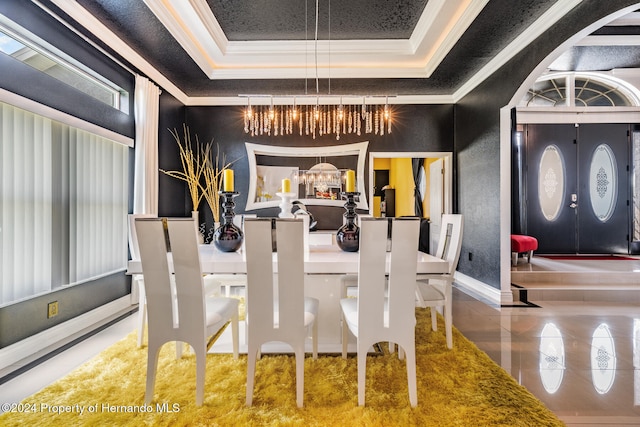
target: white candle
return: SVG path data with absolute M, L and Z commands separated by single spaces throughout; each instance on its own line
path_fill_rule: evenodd
M 232 169 L 225 169 L 224 172 L 224 191 L 227 192 L 233 192 L 234 190 L 234 173 Z

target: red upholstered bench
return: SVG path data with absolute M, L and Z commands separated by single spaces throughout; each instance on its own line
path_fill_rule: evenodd
M 527 253 L 527 259 L 529 263 L 534 250 L 537 250 L 538 246 L 538 242 L 536 238 L 530 236 L 524 235 L 517 235 L 511 234 L 511 242 L 512 262 L 513 266 L 517 266 L 518 256 L 521 253 Z

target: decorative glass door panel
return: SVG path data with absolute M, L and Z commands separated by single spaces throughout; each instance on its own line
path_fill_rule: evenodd
M 549 145 L 544 150 L 539 164 L 538 187 L 538 199 L 542 213 L 548 221 L 552 221 L 556 220 L 560 212 L 564 198 L 565 190 L 565 175 L 566 175 L 564 163 L 561 153 L 557 146 L 553 145 Z
M 589 196 L 594 215 L 603 223 L 608 221 L 613 213 L 616 204 L 617 194 L 617 173 L 616 160 L 612 150 L 607 144 L 600 144 L 594 151 L 591 161 L 589 176 Z

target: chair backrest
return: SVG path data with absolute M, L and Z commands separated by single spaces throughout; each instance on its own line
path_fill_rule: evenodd
M 398 330 L 402 330 L 415 327 L 415 311 L 409 308 L 415 307 L 415 282 L 417 271 L 417 261 L 419 242 L 420 219 L 416 217 L 407 217 L 405 218 L 394 218 L 392 225 L 392 233 L 391 256 L 389 269 L 388 294 L 389 327 Z
M 286 342 L 291 338 L 305 336 L 304 319 L 304 270 L 303 223 L 302 219 L 276 219 L 276 233 L 277 249 L 275 256 L 272 252 L 272 239 L 271 218 L 246 218 L 245 223 L 245 242 L 247 273 L 247 319 L 249 340 L 256 338 L 266 341 L 281 341 Z M 273 256 L 277 257 L 277 281 L 274 276 L 273 263 Z
M 364 331 L 363 325 L 367 325 L 367 330 L 381 331 L 384 327 L 385 290 L 386 285 L 385 268 L 386 261 L 387 219 L 363 218 L 361 221 L 360 236 L 358 274 L 358 314 L 359 338 Z
M 194 348 L 206 339 L 205 318 L 205 303 L 195 224 L 192 218 L 163 219 L 159 218 L 144 218 L 135 220 L 142 267 L 145 283 L 147 303 L 149 336 L 162 341 L 183 341 L 191 344 Z M 175 287 L 172 283 L 168 259 L 167 241 L 170 246 L 175 276 Z
M 435 256 L 448 261 L 449 265 L 449 274 L 454 274 L 457 267 L 461 249 L 463 230 L 463 216 L 460 214 L 443 214 L 442 217 L 440 234 L 438 246 Z
M 138 218 L 156 218 L 157 216 L 153 214 L 128 214 L 128 240 L 129 248 L 131 259 L 136 260 L 140 260 L 140 254 L 137 236 L 136 231 L 136 224 L 135 220 Z
M 379 341 L 394 341 L 394 337 L 408 328 L 413 328 L 415 324 L 415 316 L 413 308 L 415 304 L 415 282 L 417 263 L 419 220 L 415 218 L 394 219 L 392 229 L 392 247 L 389 268 L 389 284 L 387 292 L 385 275 L 387 230 L 388 226 L 387 219 L 363 218 L 360 233 L 359 268 L 358 279 L 358 312 L 359 338 L 367 334 L 375 335 Z M 385 315 L 385 305 L 388 311 Z
M 310 229 L 309 231 L 310 223 L 310 217 L 308 214 L 296 213 L 293 218 L 300 218 L 303 222 L 303 244 L 305 256 L 305 261 L 308 260 L 309 252 L 309 248 L 310 244 L 309 239 Z

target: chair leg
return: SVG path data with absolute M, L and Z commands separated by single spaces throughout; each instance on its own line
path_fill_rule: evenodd
M 301 346 L 297 349 L 295 353 L 296 365 L 296 401 L 299 408 L 303 408 L 304 386 L 304 362 L 305 356 L 304 341 Z
M 405 357 L 405 351 L 403 346 L 398 345 L 398 356 L 399 360 L 403 360 Z
M 512 252 L 512 264 L 513 266 L 517 266 L 518 258 L 518 253 L 516 252 Z
M 137 344 L 140 349 L 143 346 L 144 336 L 144 331 L 146 323 L 146 300 L 139 302 L 138 323 L 138 337 Z
M 247 372 L 246 395 L 246 406 L 251 406 L 252 404 L 254 386 L 255 378 L 255 373 L 257 354 L 257 349 L 251 346 L 248 348 L 247 361 Z
M 447 347 L 451 350 L 453 346 L 452 335 L 452 300 L 451 302 L 452 296 L 448 294 L 445 303 L 444 317 L 445 321 L 445 327 Z
M 145 404 L 149 404 L 153 399 L 155 382 L 155 378 L 157 369 L 158 359 L 160 348 L 153 344 L 149 343 L 148 351 L 147 366 L 147 376 L 146 385 L 145 400 Z
M 139 303 L 138 314 L 138 347 L 141 348 L 143 344 L 144 338 L 144 330 L 145 328 L 147 315 L 146 298 L 144 287 L 144 285 L 141 280 L 138 280 Z
M 314 322 L 312 328 L 312 342 L 313 360 L 317 360 L 318 350 L 318 322 Z
M 234 359 L 238 359 L 239 355 L 239 317 L 237 312 L 231 318 L 232 335 L 232 339 L 233 353 Z
M 416 367 L 415 344 L 409 343 L 405 352 L 406 356 L 406 362 L 408 382 L 408 388 L 410 404 L 413 408 L 417 406 L 417 390 Z
M 531 263 L 531 258 L 533 254 L 533 250 L 529 250 L 531 251 L 528 251 L 527 256 L 528 263 Z
M 349 335 L 348 327 L 343 313 L 342 318 L 342 358 L 345 359 L 347 358 L 348 341 Z
M 206 368 L 206 349 L 204 345 L 199 347 L 199 349 L 194 351 L 196 354 L 196 406 L 202 406 L 204 398 L 204 388 Z
M 365 406 L 365 394 L 366 372 L 366 364 L 367 348 L 360 349 L 360 345 L 358 345 L 357 360 L 358 386 L 358 406 Z
M 432 329 L 433 331 L 437 331 L 437 314 L 436 307 L 432 306 L 430 308 L 432 324 Z

